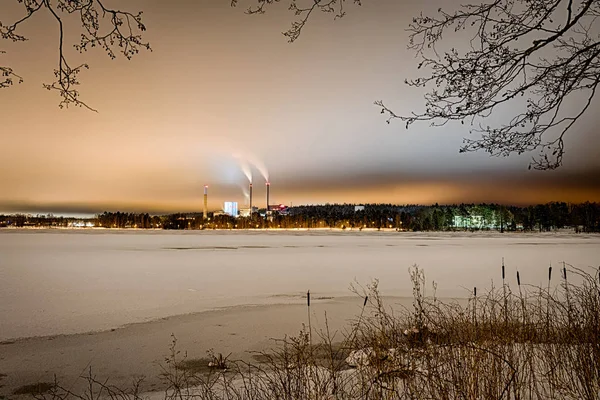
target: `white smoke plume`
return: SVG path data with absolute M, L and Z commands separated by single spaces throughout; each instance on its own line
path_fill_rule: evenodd
M 269 174 L 267 169 L 263 162 L 258 159 L 258 158 L 251 156 L 247 158 L 250 163 L 254 165 L 254 166 L 259 172 L 265 180 L 267 182 L 269 182 Z
M 233 156 L 238 162 L 243 173 L 246 177 L 247 178 L 249 183 L 252 183 L 252 170 L 249 163 L 246 158 L 239 154 L 234 154 Z
M 250 197 L 249 189 L 248 186 L 242 185 L 240 185 L 240 187 L 242 191 L 244 197 L 244 201 L 245 205 L 249 205 Z
M 253 155 L 249 154 L 244 154 L 236 153 L 232 155 L 237 161 L 242 171 L 247 178 L 249 183 L 253 183 L 252 174 L 252 166 L 259 172 L 266 182 L 269 182 L 269 175 L 268 170 L 263 162 L 259 159 Z

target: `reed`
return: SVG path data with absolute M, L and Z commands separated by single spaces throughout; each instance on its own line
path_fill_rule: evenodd
M 552 290 L 552 265 L 548 270 L 548 283 L 546 287 L 529 286 L 517 271 L 518 294 L 513 294 L 506 281 L 504 259 L 502 265 L 502 288 L 474 288 L 466 301 L 445 302 L 425 295 L 425 273 L 417 265 L 410 268 L 409 275 L 413 285 L 413 307 L 407 308 L 385 304 L 379 291 L 378 282 L 374 281 L 359 292 L 362 310 L 345 335 L 331 331 L 327 323 L 320 331 L 311 325 L 310 292 L 307 292 L 308 326 L 301 329 L 298 335 L 278 340 L 273 350 L 257 354 L 257 362 L 248 363 L 225 358 L 220 368 L 198 371 L 180 368 L 185 364 L 185 353 L 178 352 L 174 338 L 170 354 L 163 365 L 164 400 L 243 399 L 501 399 L 599 399 L 600 393 L 600 270 L 583 270 L 563 263 L 561 284 Z M 99 380 L 90 371 L 88 394 L 73 393 L 57 384 L 50 391 L 33 395 L 37 400 L 96 400 L 101 395 L 112 400 L 141 400 L 139 384 L 128 390 L 113 388 Z

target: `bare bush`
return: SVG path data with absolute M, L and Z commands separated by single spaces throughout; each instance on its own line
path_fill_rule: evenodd
M 193 369 L 186 361 L 186 355 L 177 350 L 175 337 L 162 367 L 165 400 L 227 399 L 564 399 L 597 399 L 600 394 L 600 273 L 586 271 L 564 264 L 560 270 L 560 285 L 551 285 L 553 268 L 549 268 L 548 286 L 544 288 L 527 285 L 518 272 L 516 289 L 508 284 L 502 266 L 503 284 L 501 288 L 493 286 L 483 293 L 474 288 L 467 299 L 444 303 L 436 297 L 434 284 L 433 296 L 425 296 L 425 274 L 416 265 L 410 269 L 414 300 L 412 309 L 385 305 L 376 282 L 353 291 L 363 296 L 363 310 L 338 341 L 339 332 L 330 332 L 327 323 L 322 331 L 313 332 L 313 327 L 303 325 L 298 335 L 277 341 L 273 350 L 254 354 L 256 362 L 229 361 L 227 357 L 216 355 L 205 359 L 208 369 Z M 116 389 L 97 379 L 91 373 L 85 377 L 89 383 L 88 394 L 82 395 L 69 392 L 56 383 L 50 392 L 36 395 L 37 400 L 94 399 L 101 395 L 118 400 L 135 400 L 139 399 L 139 381 L 129 390 Z

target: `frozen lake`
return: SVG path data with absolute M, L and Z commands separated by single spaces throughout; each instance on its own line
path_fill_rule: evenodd
M 484 288 L 501 282 L 500 264 L 504 256 L 510 284 L 515 284 L 515 272 L 518 267 L 524 282 L 537 285 L 546 283 L 548 265 L 558 266 L 563 260 L 579 268 L 596 267 L 600 264 L 600 236 L 559 234 L 427 234 L 384 232 L 208 232 L 64 230 L 37 231 L 29 230 L 0 230 L 0 341 L 12 338 L 103 330 L 130 323 L 236 305 L 299 302 L 308 288 L 314 296 L 349 296 L 349 285 L 354 281 L 367 285 L 373 278 L 379 278 L 382 294 L 389 296 L 412 296 L 408 268 L 415 263 L 425 269 L 429 288 L 432 280 L 438 282 L 438 297 L 466 297 L 468 287 Z

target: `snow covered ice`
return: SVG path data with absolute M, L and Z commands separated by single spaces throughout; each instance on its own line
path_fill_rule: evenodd
M 14 338 L 105 330 L 126 324 L 244 304 L 270 304 L 303 301 L 301 296 L 309 289 L 314 297 L 350 296 L 349 285 L 355 281 L 366 286 L 374 278 L 379 279 L 381 292 L 388 296 L 410 297 L 412 293 L 407 269 L 415 263 L 425 270 L 427 282 L 436 281 L 438 297 L 465 297 L 474 286 L 484 289 L 501 281 L 500 266 L 504 256 L 508 281 L 516 286 L 516 269 L 520 271 L 522 281 L 535 285 L 546 284 L 548 265 L 558 266 L 563 260 L 579 268 L 596 267 L 600 264 L 600 236 L 567 234 L 425 233 L 315 231 L 225 231 L 205 232 L 68 230 L 30 231 L 0 230 L 0 341 Z

